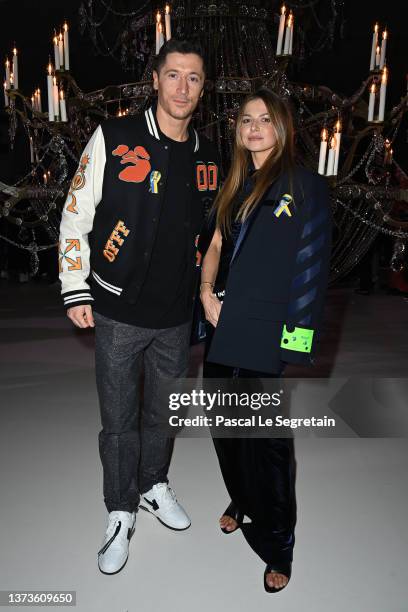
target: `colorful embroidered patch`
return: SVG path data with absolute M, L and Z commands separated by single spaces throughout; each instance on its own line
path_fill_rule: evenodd
M 63 252 L 59 242 L 59 272 L 63 272 L 63 261 L 65 260 L 68 264 L 68 271 L 78 270 L 82 270 L 82 262 L 81 257 L 72 258 L 67 256 L 67 253 L 73 250 L 80 252 L 80 243 L 79 239 L 66 239 L 67 246 Z
M 158 186 L 161 176 L 161 175 L 160 171 L 155 170 L 150 173 L 150 185 L 149 192 L 157 194 L 158 192 Z
M 277 207 L 274 211 L 274 213 L 277 218 L 284 212 L 287 216 L 291 217 L 292 215 L 289 208 L 289 204 L 293 201 L 292 197 L 288 194 L 284 194 L 281 199 Z
M 112 155 L 122 157 L 120 164 L 132 164 L 123 169 L 119 174 L 119 179 L 128 182 L 137 182 L 135 183 L 143 182 L 151 169 L 150 159 L 150 155 L 143 146 L 135 146 L 132 151 L 127 145 L 120 144 L 112 151 Z
M 89 155 L 85 155 L 81 158 L 79 166 L 72 180 L 68 194 L 68 197 L 71 197 L 71 202 L 66 206 L 66 211 L 76 214 L 78 214 L 76 207 L 77 202 L 76 197 L 73 192 L 82 189 L 85 185 L 86 181 L 85 174 L 86 167 L 89 163 L 90 159 Z
M 115 260 L 117 255 L 119 251 L 119 247 L 123 245 L 125 236 L 126 238 L 131 230 L 127 229 L 122 220 L 119 220 L 116 225 L 111 234 L 105 245 L 103 253 L 105 258 L 111 263 Z
M 212 162 L 205 163 L 200 161 L 201 162 L 197 162 L 196 170 L 196 174 L 197 186 L 199 191 L 212 191 L 217 189 L 218 183 L 218 169 L 217 165 Z

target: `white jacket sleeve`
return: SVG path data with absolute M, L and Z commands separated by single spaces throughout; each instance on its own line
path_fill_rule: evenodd
M 102 198 L 102 187 L 106 160 L 105 145 L 102 129 L 98 125 L 82 154 L 78 168 L 72 180 L 63 210 L 61 219 L 59 245 L 59 276 L 62 286 L 61 291 L 66 308 L 83 304 L 91 304 L 93 300 L 89 285 L 86 281 L 90 272 L 90 253 L 88 235 L 91 231 L 96 208 Z

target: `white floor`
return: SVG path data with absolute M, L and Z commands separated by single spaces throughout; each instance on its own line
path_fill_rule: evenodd
M 124 570 L 116 576 L 104 576 L 97 570 L 96 555 L 104 532 L 106 515 L 101 495 L 102 477 L 97 446 L 99 415 L 93 375 L 92 333 L 76 332 L 63 317 L 53 289 L 14 289 L 1 301 L 0 316 L 1 352 L 0 507 L 0 590 L 76 590 L 78 612 L 242 611 L 257 610 L 328 612 L 408 612 L 407 569 L 407 487 L 408 455 L 406 439 L 338 439 L 308 438 L 296 440 L 298 519 L 292 581 L 281 594 L 266 594 L 263 589 L 263 564 L 246 544 L 239 532 L 226 537 L 217 528 L 217 519 L 227 500 L 210 439 L 178 439 L 170 472 L 171 482 L 192 518 L 192 528 L 181 534 L 167 530 L 150 515 L 139 512 L 129 560 Z M 337 363 L 343 375 L 346 370 L 339 345 Z M 407 305 L 394 301 L 396 313 L 405 311 Z M 406 326 L 401 339 L 401 351 L 406 350 Z M 350 336 L 342 338 L 347 347 L 353 347 Z M 351 328 L 350 313 L 343 329 Z M 357 343 L 354 357 L 360 364 Z

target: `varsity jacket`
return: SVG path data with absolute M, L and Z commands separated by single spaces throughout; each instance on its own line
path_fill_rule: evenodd
M 324 302 L 330 267 L 332 216 L 326 180 L 315 173 L 297 166 L 294 171 L 292 189 L 289 177 L 285 174 L 273 184 L 256 208 L 243 223 L 231 257 L 221 313 L 213 335 L 208 357 L 211 362 L 263 372 L 279 373 L 282 362 L 301 365 L 313 365 L 320 337 Z M 210 241 L 203 231 L 200 243 L 203 256 Z
M 108 119 L 97 128 L 83 151 L 78 168 L 72 180 L 63 210 L 60 228 L 59 255 L 59 275 L 62 287 L 61 291 L 66 308 L 83 304 L 93 304 L 92 283 L 97 283 L 106 291 L 129 303 L 136 303 L 147 272 L 155 240 L 167 178 L 171 169 L 169 165 L 169 145 L 161 138 L 156 116 L 157 101 L 140 115 Z M 199 207 L 202 214 L 193 216 L 202 220 L 218 191 L 219 155 L 214 145 L 189 125 L 189 132 L 191 143 L 191 206 Z M 199 264 L 197 251 L 198 235 L 202 227 L 191 220 L 187 222 L 189 240 L 186 251 L 188 259 L 193 267 Z

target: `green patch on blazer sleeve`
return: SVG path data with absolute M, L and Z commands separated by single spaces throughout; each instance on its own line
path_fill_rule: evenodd
M 294 328 L 294 331 L 290 332 L 287 329 L 285 324 L 284 327 L 280 346 L 285 349 L 307 353 L 310 353 L 312 345 L 314 330 L 297 327 Z

